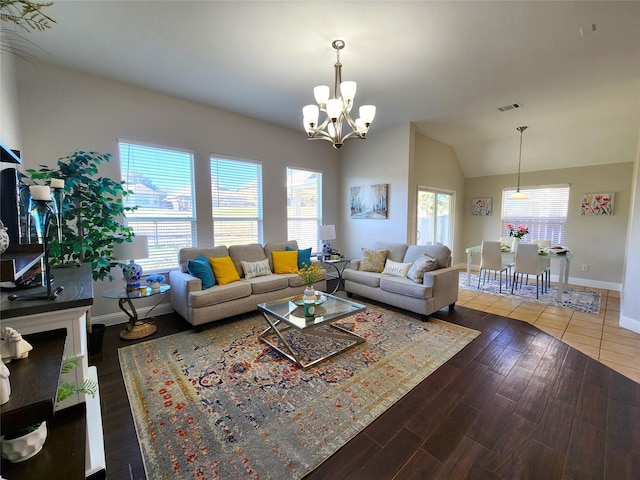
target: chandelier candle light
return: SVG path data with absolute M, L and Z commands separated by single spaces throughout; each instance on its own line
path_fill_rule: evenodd
M 340 57 L 340 50 L 345 47 L 345 42 L 341 40 L 336 40 L 331 43 L 336 52 L 337 60 L 334 66 L 335 74 L 333 97 L 329 99 L 330 89 L 327 85 L 316 86 L 313 91 L 317 105 L 306 105 L 303 109 L 303 123 L 309 139 L 324 139 L 332 142 L 334 148 L 338 149 L 342 146 L 344 141 L 350 138 L 357 138 L 364 139 L 375 116 L 376 110 L 375 105 L 364 105 L 359 108 L 360 117 L 354 121 L 350 115 L 357 86 L 355 81 L 342 81 Z M 318 124 L 320 111 L 325 112 L 327 116 L 322 123 Z M 344 135 L 342 130 L 344 122 L 348 132 Z

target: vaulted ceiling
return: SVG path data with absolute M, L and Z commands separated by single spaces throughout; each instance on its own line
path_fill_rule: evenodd
M 326 2 L 312 1 L 58 1 L 46 11 L 58 22 L 48 31 L 31 33 L 28 37 L 46 51 L 32 50 L 39 60 L 161 92 L 298 130 L 303 136 L 301 107 L 313 101 L 312 87 L 321 84 L 332 85 L 335 54 L 330 42 L 342 38 L 347 44 L 341 55 L 343 79 L 358 81 L 355 105 L 376 104 L 378 113 L 369 134 L 411 121 L 424 134 L 454 147 L 466 177 L 516 172 L 519 138 L 516 126 L 529 125 L 523 140 L 522 172 L 636 160 L 640 127 L 640 1 L 558 1 L 468 2 L 448 1 Z M 497 108 L 516 103 L 521 107 L 502 112 Z M 357 148 L 357 144 L 347 142 L 343 148 Z

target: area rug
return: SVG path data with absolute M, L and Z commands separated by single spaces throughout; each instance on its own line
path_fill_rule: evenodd
M 562 302 L 557 302 L 557 288 L 552 286 L 536 300 L 536 288 L 535 279 L 527 285 L 526 283 L 520 288 L 511 293 L 511 288 L 505 288 L 504 277 L 502 284 L 502 293 L 500 293 L 498 279 L 494 280 L 493 276 L 484 283 L 481 281 L 478 289 L 478 275 L 472 271 L 470 285 L 467 285 L 467 273 L 461 271 L 459 277 L 459 285 L 460 289 L 483 292 L 498 296 L 522 299 L 524 301 L 559 307 L 590 314 L 596 314 L 600 313 L 601 294 L 598 292 L 570 289 L 562 294 Z
M 259 315 L 214 326 L 199 333 L 189 331 L 121 348 L 119 358 L 148 479 L 246 479 L 297 479 L 311 471 L 477 336 L 479 332 L 436 319 L 426 322 L 378 307 L 367 305 L 367 310 L 337 323 L 365 338 L 366 342 L 304 371 L 258 340 L 258 335 L 267 325 Z

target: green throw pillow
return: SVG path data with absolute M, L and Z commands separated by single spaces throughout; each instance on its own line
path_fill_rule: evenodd
M 204 255 L 201 255 L 194 260 L 189 260 L 187 264 L 187 269 L 190 274 L 200 279 L 202 283 L 202 290 L 215 286 L 216 282 L 212 268 L 208 260 Z

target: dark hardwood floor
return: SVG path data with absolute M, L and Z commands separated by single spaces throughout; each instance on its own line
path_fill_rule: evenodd
M 619 480 L 640 478 L 640 385 L 614 371 L 527 323 L 457 306 L 453 312 L 444 309 L 433 316 L 479 330 L 482 334 L 435 372 L 309 475 L 306 479 L 545 479 L 604 479 Z M 105 439 L 107 478 L 113 480 L 145 478 L 139 449 L 117 356 L 117 348 L 129 344 L 118 337 L 121 325 L 106 328 L 102 353 L 90 359 L 98 369 Z M 159 317 L 157 337 L 188 329 L 189 325 L 176 314 Z

